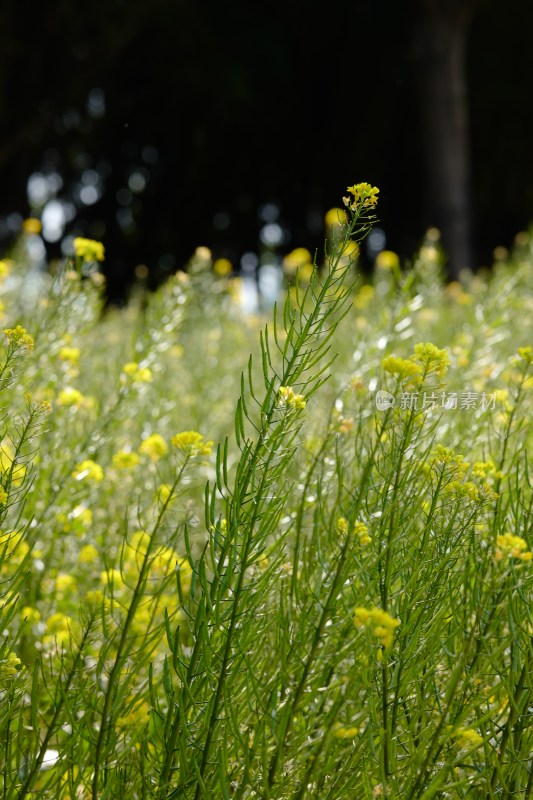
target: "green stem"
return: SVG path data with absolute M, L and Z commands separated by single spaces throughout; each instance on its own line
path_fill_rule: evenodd
M 130 631 L 137 609 L 142 598 L 143 590 L 151 563 L 150 558 L 155 545 L 156 536 L 165 514 L 167 508 L 181 479 L 189 459 L 187 455 L 175 479 L 169 496 L 159 513 L 145 552 L 133 594 L 123 626 L 117 649 L 117 653 L 108 679 L 101 716 L 101 721 L 95 748 L 94 771 L 92 785 L 92 800 L 98 800 L 102 756 L 105 743 L 107 739 L 110 721 L 109 715 L 116 684 L 126 656 L 126 648 Z
M 306 682 L 324 633 L 325 627 L 344 575 L 347 554 L 352 542 L 351 537 L 347 536 L 339 557 L 336 571 L 318 623 L 316 627 L 309 652 L 305 662 L 302 674 L 294 692 L 290 710 L 285 716 L 281 732 L 278 738 L 278 742 L 271 760 L 268 775 L 268 784 L 269 788 L 273 787 L 280 759 L 299 703 L 304 690 Z M 365 466 L 361 479 L 359 490 L 350 510 L 350 520 L 354 520 L 359 512 L 366 489 L 367 482 L 374 464 L 375 457 L 380 444 L 380 437 L 378 436 Z M 385 416 L 383 427 L 384 427 L 390 415 L 390 409 L 388 409 Z
M 38 753 L 17 795 L 18 800 L 24 800 L 30 791 L 36 774 L 40 771 L 48 746 L 58 727 L 58 720 L 73 681 L 81 661 L 85 646 L 87 640 L 94 620 L 94 618 L 89 621 L 77 651 L 75 659 L 66 681 L 61 687 L 61 695 L 60 699 L 56 701 L 55 709 L 51 720 L 49 724 Z
M 514 701 L 510 706 L 509 714 L 504 727 L 500 742 L 497 760 L 498 764 L 493 770 L 491 778 L 490 785 L 492 792 L 496 787 L 496 782 L 502 766 L 507 744 L 514 727 L 516 719 L 526 711 L 529 705 L 531 690 L 526 694 L 523 706 L 523 710 L 519 712 L 519 705 L 523 692 L 524 694 L 526 679 L 530 678 L 531 672 L 532 650 L 533 640 L 532 640 L 529 648 L 528 655 L 520 673 L 519 679 L 514 692 Z

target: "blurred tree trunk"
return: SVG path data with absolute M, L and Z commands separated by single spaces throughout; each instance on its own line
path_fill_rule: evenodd
M 426 164 L 426 203 L 428 223 L 438 226 L 442 233 L 442 243 L 448 258 L 448 274 L 451 279 L 456 279 L 463 268 L 473 268 L 470 192 L 470 152 L 467 90 L 465 68 L 465 55 L 468 26 L 478 0 L 420 0 L 421 13 L 414 34 L 413 53 L 416 61 Z

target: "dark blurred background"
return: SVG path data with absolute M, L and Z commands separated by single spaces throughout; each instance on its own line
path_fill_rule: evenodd
M 67 252 L 75 234 L 104 241 L 110 298 L 122 298 L 135 275 L 147 274 L 152 287 L 185 263 L 198 245 L 210 246 L 215 257 L 228 257 L 238 270 L 243 255 L 268 249 L 282 255 L 297 246 L 322 247 L 325 211 L 339 202 L 347 184 L 366 180 L 381 187 L 380 224 L 385 236 L 378 244 L 410 257 L 429 224 L 441 228 L 451 278 L 463 268 L 489 263 L 494 246 L 511 244 L 514 235 L 533 220 L 533 157 L 530 146 L 533 112 L 529 94 L 533 75 L 533 3 L 524 0 L 384 0 L 252 2 L 243 0 L 224 3 L 189 0 L 94 0 L 87 4 L 58 0 L 32 5 L 18 0 L 3 0 L 0 11 L 3 48 L 0 70 L 0 252 L 6 250 L 28 215 L 43 220 L 43 239 L 50 258 Z

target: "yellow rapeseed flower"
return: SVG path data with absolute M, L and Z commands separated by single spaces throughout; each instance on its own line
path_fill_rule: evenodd
M 303 265 L 299 267 L 298 272 L 298 277 L 301 282 L 310 282 L 313 274 L 313 265 L 310 261 L 309 263 Z
M 354 612 L 354 623 L 355 627 L 359 628 L 364 626 L 368 623 L 371 618 L 371 611 L 364 607 L 357 607 Z
M 399 257 L 394 251 L 382 250 L 377 255 L 375 261 L 375 266 L 380 269 L 392 271 L 398 269 L 400 265 Z
M 203 246 L 198 246 L 195 250 L 195 254 L 194 254 L 196 258 L 202 261 L 210 261 L 212 257 L 212 253 L 209 247 Z
M 527 362 L 533 361 L 533 348 L 530 346 L 525 346 L 523 347 L 519 347 L 517 351 L 519 358 Z
M 354 726 L 344 726 L 338 723 L 336 723 L 333 728 L 332 731 L 335 738 L 344 739 L 352 739 L 359 733 L 359 729 Z
M 363 546 L 367 544 L 371 543 L 372 539 L 368 532 L 368 528 L 366 524 L 360 521 L 355 523 L 354 527 L 354 531 L 355 535 L 359 538 L 359 543 Z
M 34 340 L 24 327 L 18 325 L 13 329 L 5 329 L 2 331 L 9 341 L 11 343 L 19 347 L 25 347 L 29 350 L 32 350 L 34 346 Z
M 91 544 L 87 544 L 81 548 L 79 553 L 78 560 L 80 564 L 88 564 L 93 563 L 97 560 L 98 556 L 98 551 L 96 547 Z
M 145 438 L 141 444 L 139 450 L 140 453 L 148 456 L 152 461 L 156 462 L 168 453 L 168 445 L 160 434 L 154 433 Z
M 104 253 L 104 245 L 100 242 L 94 240 L 78 237 L 74 239 L 73 244 L 76 256 L 86 262 L 103 261 L 105 256 Z
M 324 220 L 326 227 L 342 227 L 347 223 L 348 219 L 347 214 L 345 210 L 341 208 L 331 208 L 326 212 Z
M 25 234 L 32 235 L 37 235 L 41 233 L 42 227 L 41 220 L 31 217 L 24 220 L 22 224 L 22 229 Z
M 196 431 L 186 431 L 175 435 L 171 440 L 172 445 L 179 451 L 188 456 L 193 457 L 199 455 L 210 455 L 212 451 L 213 441 L 204 442 L 204 436 Z
M 340 535 L 345 535 L 348 531 L 348 523 L 346 519 L 343 517 L 341 517 L 337 519 L 336 527 L 337 531 Z
M 360 249 L 358 243 L 354 241 L 350 240 L 345 243 L 342 250 L 342 258 L 346 260 L 347 262 L 352 261 L 358 258 L 360 253 Z
M 429 342 L 427 343 L 419 343 L 414 346 L 413 360 L 421 364 L 425 374 L 437 373 L 440 378 L 444 378 L 446 374 L 450 361 L 448 352 L 444 349 L 441 349 Z
M 372 187 L 369 183 L 364 182 L 347 187 L 347 192 L 353 197 L 343 197 L 344 205 L 352 211 L 368 208 L 373 208 L 377 205 L 379 190 L 377 187 Z
M 118 569 L 112 569 L 110 568 L 100 573 L 101 582 L 107 586 L 112 586 L 116 589 L 122 587 L 124 583 L 123 577 L 121 571 Z
M 60 360 L 69 362 L 74 365 L 78 363 L 81 352 L 79 348 L 67 346 L 63 346 L 60 350 L 58 355 Z
M 295 393 L 292 387 L 281 386 L 278 391 L 278 405 L 296 410 L 300 410 L 304 409 L 306 405 L 306 401 L 303 395 Z
M 475 748 L 480 746 L 483 742 L 483 737 L 476 731 L 471 728 L 465 728 L 461 727 L 455 729 L 452 734 L 457 744 L 461 747 Z
M 161 505 L 165 505 L 174 498 L 172 496 L 172 488 L 168 483 L 164 483 L 159 485 L 156 493 L 158 501 Z
M 3 259 L 0 262 L 0 280 L 5 279 L 10 273 L 13 262 Z
M 84 528 L 88 528 L 92 523 L 93 517 L 91 509 L 88 508 L 82 505 L 77 505 L 67 516 L 63 514 L 58 516 L 58 521 L 62 522 L 64 526 L 63 529 L 66 533 L 74 530 L 79 533 Z
M 383 369 L 401 379 L 410 378 L 416 378 L 420 377 L 421 369 L 420 365 L 411 360 L 393 356 L 388 356 L 382 360 L 381 364 Z
M 10 651 L 4 659 L 0 660 L 0 680 L 4 681 L 12 678 L 16 676 L 19 670 L 21 663 L 20 659 L 14 652 Z
M 375 290 L 373 286 L 369 284 L 364 284 L 355 295 L 353 300 L 353 304 L 357 309 L 362 310 L 368 307 L 375 295 Z
M 480 479 L 484 479 L 488 476 L 498 479 L 504 478 L 503 472 L 497 470 L 492 459 L 485 462 L 474 462 L 472 466 L 472 474 Z
M 443 487 L 443 492 L 446 494 L 454 494 L 456 497 L 469 499 L 475 501 L 480 499 L 479 489 L 473 482 L 469 481 L 452 480 Z
M 498 562 L 506 558 L 516 558 L 523 561 L 531 561 L 533 558 L 533 553 L 527 550 L 527 543 L 522 537 L 516 536 L 510 533 L 506 533 L 502 535 L 497 535 L 496 542 L 495 558 Z
M 378 638 L 382 646 L 386 649 L 390 648 L 393 644 L 395 631 L 400 624 L 400 620 L 394 618 L 387 612 L 376 607 L 369 608 L 359 607 L 354 610 L 354 624 L 356 628 L 360 628 L 364 627 L 370 631 L 372 635 Z
M 76 583 L 75 579 L 72 575 L 61 573 L 56 577 L 55 584 L 55 591 L 60 592 L 68 591 L 75 587 Z
M 123 366 L 122 371 L 131 378 L 134 383 L 147 383 L 153 381 L 153 375 L 151 370 L 146 367 L 142 367 L 136 362 L 130 362 Z
M 213 266 L 213 272 L 220 277 L 225 277 L 231 273 L 233 268 L 232 264 L 230 260 L 226 258 L 219 258 L 214 261 Z
M 22 608 L 21 615 L 21 619 L 27 623 L 25 624 L 32 625 L 37 623 L 41 620 L 41 615 L 38 609 L 30 606 L 26 606 Z
M 119 451 L 112 456 L 112 463 L 114 467 L 125 470 L 134 468 L 139 463 L 140 459 L 139 455 L 135 452 L 127 451 Z
M 90 606 L 95 608 L 100 607 L 104 601 L 104 593 L 100 590 L 89 590 L 85 595 L 85 602 Z
M 80 391 L 72 387 L 67 387 L 60 391 L 57 397 L 57 402 L 59 406 L 72 407 L 80 408 L 84 403 L 84 396 Z
M 85 479 L 96 482 L 102 481 L 104 477 L 104 473 L 102 467 L 94 461 L 90 459 L 87 459 L 79 464 L 72 473 L 72 477 L 79 481 Z
M 460 479 L 464 477 L 470 465 L 465 459 L 463 455 L 457 453 L 451 449 L 438 444 L 432 452 L 429 460 L 428 469 L 435 468 L 439 471 L 444 470 L 456 479 Z
M 60 645 L 68 643 L 71 637 L 71 632 L 75 626 L 75 621 L 70 617 L 61 612 L 57 612 L 49 617 L 46 621 L 46 629 L 47 635 L 45 638 L 45 643 L 55 642 Z

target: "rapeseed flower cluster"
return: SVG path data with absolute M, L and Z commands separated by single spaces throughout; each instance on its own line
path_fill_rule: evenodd
M 125 470 L 132 469 L 140 462 L 140 456 L 136 452 L 121 450 L 112 455 L 112 465 L 118 469 Z
M 151 370 L 147 367 L 142 367 L 136 362 L 129 362 L 123 366 L 123 373 L 131 379 L 133 383 L 149 383 L 153 381 L 153 375 Z
M 369 183 L 364 182 L 347 187 L 347 193 L 353 197 L 343 197 L 344 205 L 353 212 L 359 209 L 372 209 L 377 205 L 378 199 L 379 189 L 370 185 Z
M 300 278 L 309 279 L 313 269 L 313 262 L 310 250 L 303 248 L 296 248 L 284 257 L 282 264 L 284 272 L 289 275 L 293 275 L 299 272 Z
M 85 399 L 81 391 L 73 387 L 67 387 L 59 391 L 57 398 L 57 402 L 59 406 L 72 407 L 79 408 L 85 405 Z
M 80 237 L 76 237 L 73 242 L 74 249 L 76 256 L 85 262 L 104 261 L 105 255 L 104 245 L 101 242 Z
M 363 310 L 367 308 L 375 297 L 376 293 L 374 287 L 369 284 L 364 284 L 355 295 L 353 301 L 354 307 L 359 310 Z M 366 317 L 361 316 L 357 318 L 356 323 L 363 327 L 366 327 L 368 323 Z
M 334 737 L 340 739 L 352 739 L 359 734 L 359 728 L 352 726 L 345 726 L 337 722 L 333 727 L 332 732 Z
M 465 475 L 470 465 L 465 459 L 463 455 L 457 453 L 451 449 L 441 445 L 437 445 L 432 452 L 429 462 L 429 466 L 431 467 L 444 469 L 459 477 Z
M 384 370 L 396 376 L 401 380 L 410 379 L 418 383 L 427 377 L 434 374 L 441 379 L 445 377 L 450 360 L 448 352 L 435 346 L 433 343 L 416 343 L 412 355 L 407 359 L 391 355 L 383 359 L 381 363 Z
M 77 536 L 83 536 L 84 532 L 92 525 L 93 519 L 93 515 L 92 510 L 82 505 L 77 505 L 68 514 L 62 513 L 58 514 L 57 520 L 60 525 L 63 533 L 73 533 Z
M 263 449 L 257 459 L 247 445 L 258 441 L 253 426 L 263 424 L 263 387 L 252 408 L 245 447 L 231 446 L 208 466 L 210 506 L 187 460 L 210 455 L 214 444 L 199 433 L 208 418 L 213 439 L 223 440 L 234 421 L 226 399 L 239 393 L 224 355 L 247 345 L 258 319 L 225 312 L 242 283 L 229 277 L 232 264 L 201 248 L 196 254 L 197 270 L 171 278 L 159 292 L 146 297 L 146 316 L 134 305 L 98 322 L 101 298 L 80 272 L 59 273 L 52 292 L 37 300 L 34 331 L 39 331 L 37 358 L 22 360 L 34 341 L 22 326 L 5 328 L 3 387 L 5 417 L 0 450 L 0 578 L 5 586 L 0 691 L 21 699 L 11 718 L 26 736 L 7 773 L 13 793 L 21 784 L 17 763 L 36 778 L 24 796 L 56 786 L 60 795 L 83 795 L 95 775 L 95 792 L 132 796 L 159 781 L 160 748 L 176 733 L 166 792 L 197 778 L 199 763 L 189 765 L 182 745 L 197 735 L 201 760 L 204 708 L 210 697 L 209 674 L 216 680 L 232 602 L 244 640 L 254 641 L 249 669 L 266 677 L 260 686 L 244 686 L 238 670 L 226 670 L 220 708 L 212 710 L 239 782 L 239 755 L 227 730 L 245 725 L 250 702 L 267 698 L 284 642 L 278 632 L 298 630 L 287 653 L 289 671 L 309 660 L 309 645 L 323 621 L 330 646 L 316 650 L 306 692 L 289 697 L 284 711 L 264 723 L 280 747 L 274 795 L 297 783 L 307 768 L 288 751 L 308 730 L 325 733 L 334 754 L 349 749 L 354 782 L 371 797 L 420 793 L 447 775 L 461 794 L 476 786 L 490 785 L 495 751 L 503 786 L 527 784 L 527 741 L 505 735 L 515 681 L 505 680 L 509 648 L 516 650 L 515 678 L 527 664 L 527 562 L 533 560 L 531 537 L 517 527 L 532 488 L 517 448 L 529 449 L 532 394 L 526 381 L 515 387 L 533 361 L 533 347 L 521 347 L 512 361 L 509 328 L 498 331 L 497 315 L 510 321 L 524 303 L 522 292 L 485 319 L 474 287 L 472 309 L 461 304 L 458 284 L 439 296 L 427 266 L 435 254 L 427 248 L 420 271 L 402 275 L 396 253 L 381 251 L 375 285 L 363 286 L 345 306 L 351 334 L 331 341 L 343 357 L 336 375 L 346 387 L 317 390 L 298 458 L 285 458 L 283 432 L 302 416 L 315 380 L 282 378 L 292 330 L 280 323 L 266 393 L 272 412 L 273 482 L 263 481 Z M 419 344 L 383 359 L 382 369 L 407 391 L 444 378 L 451 357 L 426 339 L 444 342 L 452 329 L 450 352 L 466 379 L 461 389 L 504 397 L 509 437 L 506 445 L 496 415 L 442 413 L 440 419 L 405 418 L 400 412 L 377 438 L 372 398 L 375 361 L 382 342 Z M 359 246 L 342 238 L 360 220 L 370 219 L 379 191 L 366 183 L 349 187 L 346 208 L 327 212 L 332 264 L 355 259 Z M 310 251 L 299 247 L 286 256 L 285 273 L 316 278 Z M 47 733 L 61 752 L 57 775 L 42 772 L 35 760 Z M 22 272 L 0 261 L 0 278 L 13 274 L 1 287 L 8 320 L 18 318 L 9 304 Z M 77 240 L 78 266 L 104 258 L 101 243 Z M 220 784 L 215 763 L 216 736 L 204 760 L 206 792 Z M 38 408 L 26 392 L 52 399 L 59 412 L 42 426 Z M 431 741 L 425 769 L 407 759 L 398 771 L 397 753 L 415 753 Z M 424 729 L 400 710 L 384 719 L 396 698 L 408 697 Z M 195 616 L 205 576 L 217 595 Z M 478 637 L 480 607 L 494 620 L 492 636 Z M 31 710 L 16 678 L 34 674 Z M 460 678 L 450 651 L 467 654 L 476 651 Z M 88 742 L 102 735 L 101 780 Z M 470 443 L 468 458 L 431 440 Z M 388 740 L 392 786 L 385 781 L 382 753 Z M 347 606 L 353 641 L 347 644 L 340 620 Z M 229 725 L 223 697 L 240 697 Z M 307 292 L 302 318 L 314 309 L 314 292 Z M 251 743 L 264 738 L 260 719 L 258 731 L 244 730 Z M 192 588 L 193 568 L 198 590 L 183 609 L 182 600 Z M 72 664 L 76 665 L 68 693 L 60 690 Z M 318 760 L 311 785 L 325 785 Z M 71 761 L 81 745 L 85 760 L 81 767 Z M 21 321 L 34 318 L 23 297 Z M 285 749 L 283 714 L 292 726 Z M 178 543 L 184 535 L 194 568 Z M 241 560 L 243 542 L 250 542 L 249 558 Z M 501 490 L 504 502 L 481 508 L 495 498 Z M 522 333 L 532 341 L 525 312 Z M 475 716 L 466 717 L 465 695 Z M 474 754 L 484 744 L 488 758 Z M 27 420 L 31 435 L 21 439 Z M 426 675 L 434 678 L 428 694 Z
M 533 361 L 533 347 L 530 346 L 518 347 L 517 354 L 519 359 L 528 363 Z
M 478 732 L 471 728 L 464 727 L 460 727 L 452 730 L 452 735 L 458 747 L 472 749 L 479 747 L 484 741 L 482 736 Z
M 369 533 L 368 525 L 361 521 L 356 521 L 353 526 L 352 532 L 358 539 L 361 546 L 371 543 L 372 539 Z M 339 535 L 344 536 L 348 533 L 349 527 L 349 523 L 343 516 L 337 519 L 336 528 Z
M 328 210 L 325 215 L 324 219 L 326 227 L 329 228 L 342 227 L 347 224 L 348 220 L 348 216 L 345 210 L 341 208 L 334 207 Z
M 408 378 L 421 379 L 421 366 L 413 361 L 399 357 L 393 356 L 388 356 L 382 360 L 381 364 L 383 369 L 391 374 L 395 375 L 402 380 Z
M 354 534 L 358 537 L 360 546 L 364 546 L 371 543 L 372 539 L 369 534 L 369 530 L 366 524 L 359 521 L 354 524 Z
M 450 361 L 448 352 L 444 349 L 439 348 L 430 342 L 425 343 L 419 343 L 415 345 L 412 359 L 416 362 L 420 363 L 424 374 L 429 375 L 435 372 L 441 380 L 445 377 Z
M 292 387 L 281 386 L 278 391 L 278 404 L 279 406 L 296 410 L 300 410 L 304 409 L 306 405 L 306 401 L 303 395 L 295 393 Z
M 18 325 L 12 329 L 7 328 L 2 331 L 7 338 L 10 344 L 16 347 L 27 348 L 28 350 L 32 350 L 34 346 L 34 340 L 24 327 Z
M 212 451 L 213 441 L 204 441 L 203 435 L 196 431 L 186 431 L 174 435 L 171 439 L 171 443 L 175 449 L 189 457 L 194 457 L 200 455 L 210 455 Z
M 375 266 L 379 269 L 390 271 L 398 270 L 400 266 L 400 261 L 399 257 L 394 251 L 382 250 L 377 255 L 375 259 Z
M 95 482 L 99 482 L 103 480 L 104 476 L 104 472 L 101 466 L 91 459 L 87 459 L 79 464 L 72 473 L 72 477 L 79 481 L 86 479 Z
M 344 243 L 340 260 L 340 265 L 347 265 L 356 261 L 359 256 L 360 252 L 359 245 L 354 240 L 350 240 Z
M 472 463 L 472 474 L 476 477 L 485 480 L 485 479 L 500 480 L 504 477 L 503 471 L 497 469 L 493 461 L 489 459 L 486 461 L 480 461 Z
M 30 606 L 24 606 L 21 611 L 21 618 L 25 623 L 29 625 L 33 625 L 41 621 L 41 614 L 37 608 Z
M 232 273 L 233 267 L 232 263 L 229 259 L 225 258 L 219 258 L 214 261 L 213 266 L 213 270 L 216 275 L 220 277 L 226 277 Z
M 46 621 L 46 633 L 43 639 L 43 645 L 47 646 L 54 645 L 60 649 L 67 646 L 79 630 L 79 622 L 71 616 L 59 611 L 51 615 Z
M 38 218 L 30 217 L 25 219 L 22 223 L 22 230 L 24 234 L 29 235 L 38 235 L 41 233 L 42 227 L 41 221 Z
M 385 649 L 389 649 L 393 645 L 395 632 L 400 624 L 400 620 L 393 617 L 387 612 L 377 607 L 368 608 L 362 607 L 357 607 L 354 612 L 354 624 L 356 628 L 366 628 L 375 637 L 379 639 L 380 643 Z
M 147 455 L 153 462 L 157 463 L 162 458 L 168 454 L 169 449 L 167 444 L 163 437 L 158 432 L 147 436 L 142 442 L 139 448 L 139 452 L 144 455 Z
M 9 652 L 3 660 L 0 660 L 0 681 L 5 682 L 15 677 L 19 671 L 19 667 L 21 666 L 21 659 L 13 652 Z
M 79 564 L 88 564 L 95 563 L 99 557 L 99 553 L 97 549 L 94 545 L 89 543 L 81 547 L 78 557 Z
M 81 352 L 79 348 L 75 347 L 67 346 L 63 346 L 59 351 L 58 356 L 60 360 L 68 362 L 76 366 L 80 357 Z
M 527 542 L 521 537 L 509 533 L 497 535 L 496 541 L 495 558 L 499 562 L 506 558 L 510 559 L 515 558 L 524 561 L 531 561 L 533 558 L 533 552 L 527 550 Z

